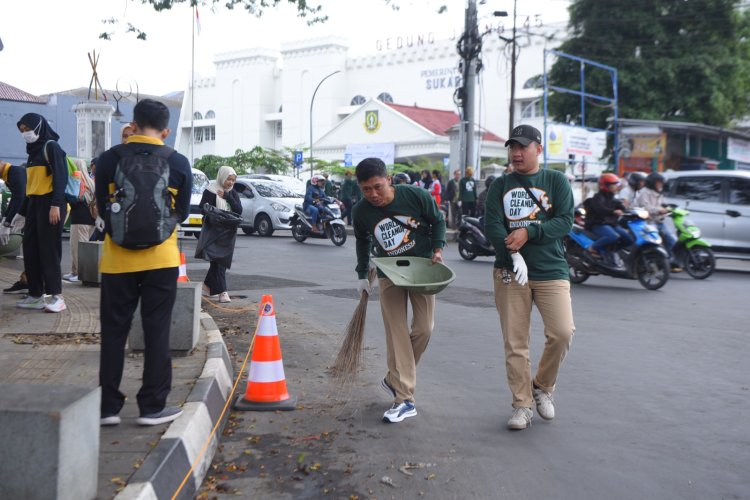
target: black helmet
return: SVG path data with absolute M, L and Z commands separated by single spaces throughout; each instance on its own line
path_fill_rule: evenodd
M 656 183 L 659 182 L 665 183 L 665 179 L 664 176 L 657 172 L 653 172 L 646 177 L 645 184 L 646 187 L 653 190 L 656 190 Z
M 635 191 L 639 189 L 641 183 L 645 181 L 647 177 L 644 173 L 640 172 L 632 172 L 628 178 L 628 184 L 633 191 Z
M 485 180 L 485 185 L 487 189 L 489 188 L 491 184 L 496 178 L 497 177 L 493 175 L 489 175 Z
M 396 174 L 392 177 L 392 182 L 394 185 L 399 184 L 409 184 L 410 182 L 410 177 L 405 173 L 401 172 Z

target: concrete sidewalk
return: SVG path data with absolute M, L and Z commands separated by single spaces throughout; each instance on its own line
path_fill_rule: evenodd
M 182 406 L 184 411 L 182 416 L 170 424 L 151 427 L 138 426 L 135 422 L 138 412 L 135 396 L 140 386 L 143 357 L 137 354 L 127 354 L 121 389 L 128 397 L 122 412 L 123 422 L 118 426 L 101 428 L 97 498 L 170 498 L 195 461 L 219 418 L 225 402 L 231 395 L 233 370 L 222 336 L 209 316 L 203 313 L 201 320 L 202 327 L 198 346 L 186 357 L 173 357 L 173 382 L 168 404 Z M 14 304 L 23 294 L 1 294 L 0 303 L 0 383 L 61 384 L 94 388 L 98 386 L 99 356 L 99 289 L 64 282 L 63 289 L 67 310 L 59 314 L 46 313 L 42 311 L 18 309 Z M 182 492 L 180 498 L 192 498 L 204 477 L 218 443 L 215 436 Z M 6 288 L 16 281 L 23 267 L 23 260 L 4 259 L 0 260 L 0 286 Z M 223 421 L 216 432 L 220 436 Z

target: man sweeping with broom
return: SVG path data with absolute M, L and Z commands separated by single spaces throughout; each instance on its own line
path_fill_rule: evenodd
M 371 244 L 375 242 L 379 255 L 394 257 L 409 256 L 430 258 L 433 263 L 442 263 L 442 250 L 445 244 L 445 219 L 427 190 L 408 185 L 392 185 L 382 160 L 375 158 L 366 158 L 357 165 L 355 174 L 364 199 L 352 208 L 356 244 L 358 283 L 358 293 L 370 293 L 370 282 L 367 278 Z M 392 406 L 382 417 L 385 422 L 395 423 L 417 415 L 414 396 L 416 381 L 416 366 L 428 343 L 434 324 L 435 296 L 418 293 L 396 286 L 378 270 L 380 293 L 380 301 L 386 337 L 388 371 L 381 383 L 382 388 L 395 400 Z M 411 331 L 407 322 L 407 309 L 410 301 L 413 313 Z

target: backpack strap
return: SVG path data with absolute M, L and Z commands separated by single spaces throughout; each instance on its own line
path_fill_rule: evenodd
M 521 176 L 514 172 L 512 174 L 518 181 L 522 186 L 528 195 L 534 202 L 545 216 L 545 217 L 549 217 L 548 213 L 541 203 L 534 195 L 531 191 L 528 182 Z
M 129 147 L 129 144 L 119 144 L 112 147 L 112 151 L 118 156 L 118 159 L 124 157 L 133 156 L 136 154 L 133 150 L 133 148 Z M 171 156 L 175 149 L 165 145 L 159 145 L 151 154 L 158 156 L 166 160 Z

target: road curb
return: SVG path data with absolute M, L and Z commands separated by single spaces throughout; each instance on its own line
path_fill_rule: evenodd
M 115 500 L 149 500 L 171 498 L 197 458 L 221 415 L 224 405 L 231 396 L 233 373 L 231 359 L 221 334 L 212 318 L 206 313 L 201 313 L 201 327 L 207 335 L 207 357 L 202 372 L 183 406 L 183 414 L 171 424 L 154 449 L 149 453 L 141 467 L 134 473 L 125 489 L 116 496 Z M 208 446 L 177 498 L 194 498 L 207 472 L 217 448 L 221 428 L 212 438 Z

